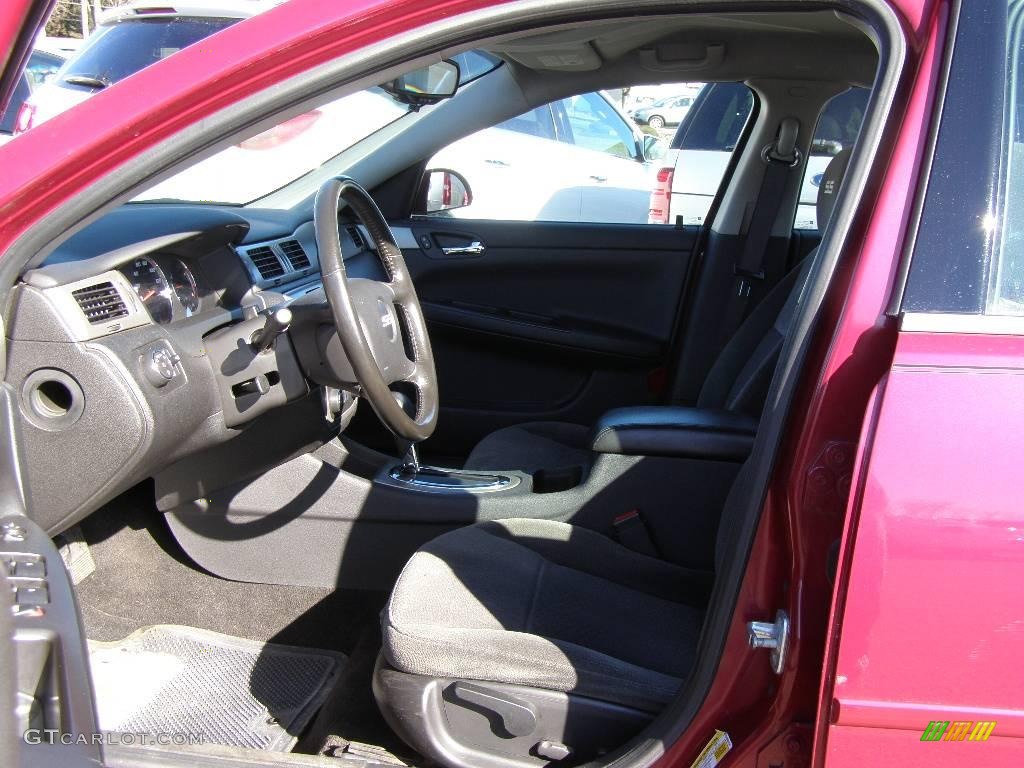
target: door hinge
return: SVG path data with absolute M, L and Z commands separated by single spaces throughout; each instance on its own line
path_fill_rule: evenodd
M 781 674 L 784 667 L 789 648 L 790 620 L 786 611 L 779 609 L 774 622 L 766 622 L 752 621 L 747 623 L 749 647 L 756 649 L 766 648 L 771 650 L 770 660 L 773 671 L 777 674 Z
M 791 723 L 785 730 L 778 734 L 770 743 L 759 750 L 756 764 L 756 768 L 806 768 L 810 765 L 811 751 L 814 733 L 813 725 L 805 723 Z

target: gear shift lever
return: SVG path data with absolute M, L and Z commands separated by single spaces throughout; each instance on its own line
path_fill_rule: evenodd
M 398 453 L 402 456 L 400 465 L 393 467 L 389 474 L 391 479 L 406 484 L 409 488 L 434 491 L 465 492 L 491 491 L 515 487 L 519 482 L 518 478 L 504 475 L 452 469 L 445 469 L 420 465 L 416 443 L 396 438 Z
M 416 448 L 416 443 L 410 442 L 405 451 L 402 461 L 402 471 L 415 478 L 419 474 L 421 469 Z

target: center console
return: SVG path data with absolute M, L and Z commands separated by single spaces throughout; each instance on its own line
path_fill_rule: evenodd
M 600 419 L 592 433 L 589 460 L 570 467 L 545 467 L 531 473 L 497 468 L 493 471 L 422 466 L 413 454 L 402 461 L 340 437 L 244 481 L 205 485 L 201 496 L 161 477 L 156 478 L 157 499 L 179 544 L 199 565 L 222 577 L 236 580 L 312 586 L 387 589 L 416 548 L 449 530 L 487 520 L 526 518 L 564 521 L 619 539 L 615 521 L 626 515 L 640 516 L 661 558 L 701 573 L 711 571 L 718 519 L 726 497 L 754 439 L 756 420 L 733 413 L 670 407 L 613 410 Z

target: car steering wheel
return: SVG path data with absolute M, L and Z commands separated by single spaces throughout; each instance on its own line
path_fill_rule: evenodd
M 399 437 L 414 443 L 427 439 L 435 429 L 438 412 L 438 391 L 434 361 L 425 321 L 410 273 L 390 227 L 368 192 L 350 177 L 328 179 L 317 192 L 314 207 L 314 227 L 324 288 L 342 346 L 365 396 L 385 426 Z M 369 232 L 389 280 L 384 282 L 347 276 L 341 249 L 338 210 L 340 200 L 346 202 Z M 412 416 L 403 408 L 391 386 L 403 382 L 413 386 L 416 394 L 415 412 Z

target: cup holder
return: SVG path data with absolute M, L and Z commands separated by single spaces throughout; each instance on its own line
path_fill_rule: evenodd
M 28 420 L 37 427 L 50 431 L 63 429 L 77 422 L 84 410 L 84 393 L 76 380 L 66 373 L 57 369 L 40 369 L 31 373 L 23 382 L 21 408 Z
M 584 467 L 577 465 L 568 467 L 536 470 L 533 474 L 532 490 L 536 494 L 551 493 L 569 490 L 579 485 L 582 480 Z

